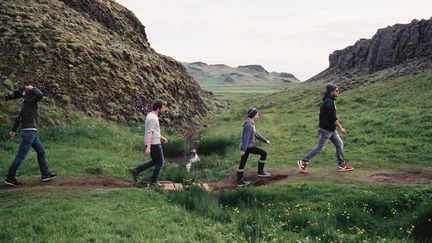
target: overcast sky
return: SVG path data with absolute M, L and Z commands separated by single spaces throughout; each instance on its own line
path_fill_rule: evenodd
M 333 0 L 319 1 L 305 0 L 301 1 L 283 0 L 115 0 L 135 13 L 146 28 L 147 37 L 152 47 L 159 53 L 170 56 L 179 61 L 190 62 L 201 61 L 211 64 L 226 64 L 233 67 L 249 64 L 259 64 L 269 71 L 288 72 L 303 80 L 310 78 L 328 67 L 328 57 L 330 53 L 354 44 L 360 38 L 371 38 L 378 29 L 400 23 L 409 23 L 413 19 L 429 19 L 432 15 L 432 0 Z

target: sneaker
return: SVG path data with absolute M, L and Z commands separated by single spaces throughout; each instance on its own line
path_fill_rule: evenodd
M 57 174 L 49 172 L 48 175 L 44 175 L 42 176 L 40 181 L 43 182 L 49 181 L 53 179 L 53 178 L 57 176 Z
M 14 187 L 18 185 L 22 185 L 22 184 L 18 182 L 15 178 L 13 179 L 6 178 L 4 181 L 4 184 Z
M 250 184 L 250 182 L 248 181 L 246 181 L 242 179 L 243 180 L 237 181 L 237 186 L 246 186 Z
M 338 168 L 339 172 L 342 172 L 351 171 L 355 168 L 348 166 L 348 163 L 346 162 L 344 162 L 340 164 Z
M 131 174 L 134 182 L 137 183 L 138 179 L 138 176 L 139 174 L 135 168 L 130 169 L 129 171 Z
M 258 172 L 257 175 L 259 177 L 269 177 L 270 175 L 271 174 L 263 171 L 262 172 Z
M 298 160 L 297 163 L 299 168 L 302 173 L 306 173 L 307 171 L 307 167 L 308 163 L 307 162 L 302 160 Z

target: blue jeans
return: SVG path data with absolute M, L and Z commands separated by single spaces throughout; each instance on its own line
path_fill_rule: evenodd
M 336 148 L 336 153 L 337 161 L 339 165 L 345 161 L 344 156 L 344 150 L 343 152 L 344 145 L 337 131 L 331 131 L 320 128 L 319 127 L 319 131 L 320 135 L 319 140 L 316 146 L 312 149 L 303 157 L 303 161 L 307 162 L 315 156 L 315 155 L 324 150 L 326 144 L 330 139 Z
M 16 156 L 9 169 L 8 173 L 7 178 L 14 179 L 16 175 L 16 172 L 21 163 L 25 158 L 29 151 L 31 147 L 37 152 L 37 160 L 39 165 L 40 171 L 42 176 L 49 174 L 48 167 L 45 156 L 45 150 L 43 145 L 36 135 L 36 131 L 25 131 L 20 132 L 22 140 L 18 151 Z
M 159 173 L 162 166 L 164 162 L 164 159 L 162 147 L 161 143 L 156 145 L 151 145 L 151 153 L 150 151 L 151 160 L 147 161 L 147 162 L 140 165 L 135 168 L 137 171 L 139 173 L 149 168 L 154 166 L 153 172 L 151 178 L 149 179 L 153 182 L 156 182 Z

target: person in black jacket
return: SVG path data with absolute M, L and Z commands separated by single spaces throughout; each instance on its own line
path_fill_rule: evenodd
M 301 172 L 306 173 L 309 160 L 315 156 L 315 155 L 324 150 L 326 144 L 330 139 L 336 148 L 336 154 L 338 165 L 338 169 L 340 172 L 351 171 L 354 169 L 348 165 L 344 158 L 343 143 L 336 129 L 337 127 L 344 135 L 346 131 L 339 122 L 336 115 L 336 109 L 335 98 L 339 96 L 340 90 L 338 86 L 333 84 L 326 84 L 326 91 L 322 102 L 320 106 L 319 122 L 319 126 L 318 130 L 319 138 L 317 145 L 306 154 L 302 159 L 297 161 L 297 163 Z
M 12 139 L 16 136 L 18 128 L 21 126 L 20 132 L 22 140 L 17 154 L 8 171 L 8 173 L 4 183 L 10 186 L 15 186 L 20 184 L 15 178 L 17 170 L 29 151 L 31 147 L 37 152 L 37 159 L 40 169 L 42 182 L 48 181 L 54 178 L 56 174 L 49 172 L 45 156 L 45 150 L 43 145 L 36 135 L 38 118 L 38 102 L 42 99 L 43 95 L 41 91 L 29 84 L 26 84 L 24 93 L 23 94 L 23 103 L 21 111 L 16 119 L 12 129 L 9 134 Z

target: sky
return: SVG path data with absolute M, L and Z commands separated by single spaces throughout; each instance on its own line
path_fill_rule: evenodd
M 146 33 L 151 46 L 158 52 L 183 62 L 193 62 L 200 61 L 210 64 L 224 64 L 234 67 L 241 65 L 260 64 L 268 71 L 285 72 L 291 73 L 301 80 L 305 80 L 328 68 L 328 56 L 333 52 L 355 44 L 361 38 L 371 39 L 378 29 L 399 23 L 406 24 L 415 19 L 430 19 L 432 15 L 432 0 L 323 0 L 319 1 L 305 0 L 300 1 L 286 0 L 115 0 L 134 13 L 145 27 Z

